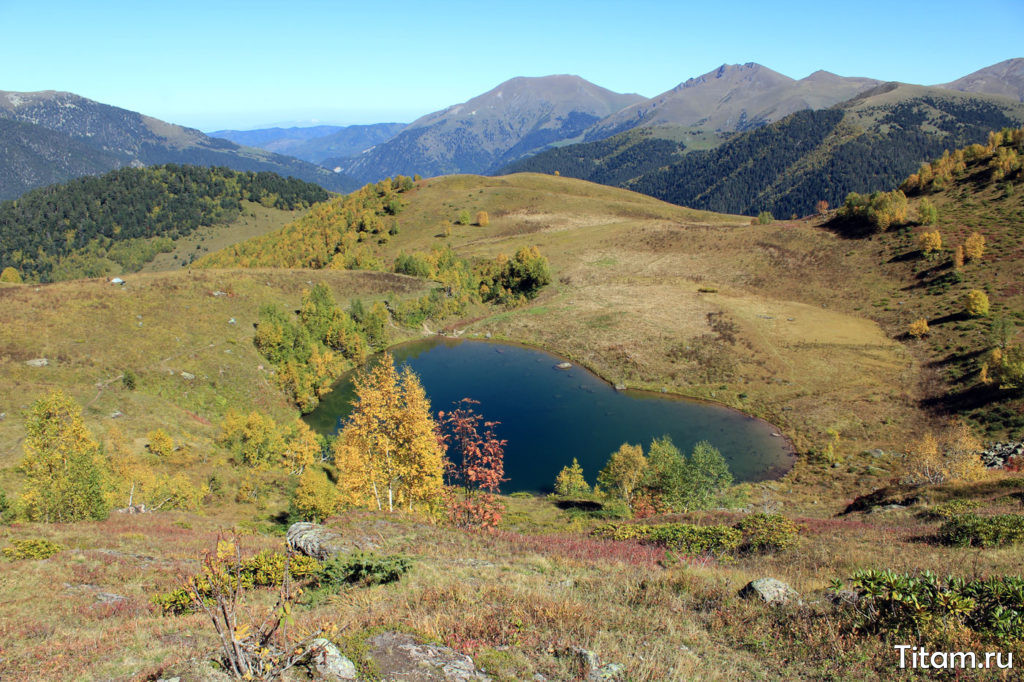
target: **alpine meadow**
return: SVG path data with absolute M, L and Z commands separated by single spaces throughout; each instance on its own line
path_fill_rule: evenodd
M 18 35 L 0 53 L 25 67 L 0 90 L 0 680 L 448 680 L 543 681 L 1020 679 L 1024 644 L 1024 60 L 981 45 L 976 55 L 934 54 L 923 41 L 940 25 L 966 23 L 962 8 L 940 2 L 909 37 L 882 26 L 875 55 L 837 10 L 821 9 L 837 54 L 805 17 L 783 24 L 772 9 L 745 3 L 732 29 L 708 10 L 652 3 L 663 27 L 573 1 L 562 7 L 479 8 L 475 19 L 447 2 L 383 20 L 361 9 L 305 6 L 228 12 L 187 1 L 175 13 L 117 2 L 91 17 L 69 4 L 53 27 L 54 54 L 29 53 Z M 126 46 L 127 36 L 192 40 L 171 58 Z M 1024 14 L 1013 2 L 981 1 L 1007 34 L 1024 27 Z M 725 42 L 782 70 L 747 61 L 708 69 Z M 44 15 L 11 6 L 0 17 L 32 34 Z M 649 95 L 604 88 L 564 69 Z M 697 27 L 691 47 L 668 29 Z

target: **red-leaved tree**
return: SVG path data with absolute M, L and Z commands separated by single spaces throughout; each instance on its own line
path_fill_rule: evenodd
M 487 421 L 471 407 L 480 403 L 467 397 L 455 403 L 455 409 L 438 412 L 438 437 L 446 451 L 445 468 L 448 513 L 450 520 L 458 526 L 492 528 L 496 527 L 505 508 L 496 495 L 504 478 L 504 449 L 507 441 L 496 436 L 494 428 L 499 422 Z

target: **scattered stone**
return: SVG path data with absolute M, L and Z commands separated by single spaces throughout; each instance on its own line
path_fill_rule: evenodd
M 598 655 L 593 651 L 579 647 L 570 647 L 565 649 L 563 655 L 575 658 L 582 670 L 586 682 L 597 682 L 622 679 L 625 671 L 625 666 L 617 663 L 602 664 Z
M 117 603 L 128 600 L 125 596 L 113 593 L 99 592 L 95 596 L 97 601 L 101 603 L 108 604 Z
M 190 381 L 194 380 L 196 378 L 194 374 L 185 371 L 181 371 L 183 372 L 180 372 L 180 376 L 184 379 Z
M 557 364 L 556 363 L 555 368 L 558 369 L 563 370 L 567 370 L 571 368 L 572 364 L 569 362 L 562 362 Z
M 1015 457 L 1024 456 L 1024 442 L 996 442 L 988 445 L 979 455 L 984 465 L 989 468 L 1000 468 L 1005 467 L 1009 460 Z
M 307 522 L 300 522 L 290 525 L 286 535 L 286 541 L 288 546 L 306 555 L 323 561 L 331 557 L 350 553 L 357 550 L 367 550 L 372 549 L 376 546 L 367 538 L 344 537 L 340 532 L 319 524 Z
M 491 339 L 492 337 L 492 336 L 491 332 L 486 332 L 485 334 L 485 338 L 487 339 Z
M 882 458 L 886 455 L 884 451 L 878 448 L 867 451 L 867 454 L 871 457 L 877 459 Z
M 836 605 L 851 604 L 855 604 L 859 602 L 860 598 L 856 591 L 845 589 L 834 592 L 828 592 L 826 598 L 828 601 Z
M 119 513 L 128 514 L 141 514 L 149 512 L 144 504 L 134 504 L 115 510 Z
M 459 653 L 448 647 L 432 644 L 418 644 L 413 636 L 407 633 L 385 632 L 370 638 L 367 642 L 370 648 L 369 656 L 379 671 L 381 678 L 391 680 L 465 682 L 472 680 L 491 680 L 492 678 L 478 669 L 471 657 Z
M 4 420 L 6 418 L 7 414 L 4 412 L 5 413 L 0 413 L 0 421 Z
M 115 419 L 123 417 L 125 415 L 119 410 L 115 410 L 110 416 L 111 419 Z
M 93 594 L 97 602 L 107 604 L 112 604 L 127 601 L 128 597 L 114 593 L 103 592 L 100 586 L 92 584 L 82 584 L 74 585 L 65 583 L 65 589 L 69 591 L 78 592 L 89 592 Z
M 764 577 L 752 581 L 739 591 L 739 597 L 746 599 L 758 598 L 765 603 L 772 606 L 777 606 L 785 605 L 798 598 L 799 594 L 782 581 L 769 577 Z
M 617 391 L 622 391 L 626 390 L 626 386 L 625 385 L 620 383 L 616 383 L 613 388 Z
M 211 295 L 215 297 L 220 297 L 229 295 L 227 293 L 219 290 L 214 290 L 216 291 L 211 292 Z M 269 287 L 269 282 L 268 285 Z
M 331 680 L 354 680 L 358 678 L 356 668 L 352 661 L 342 654 L 339 648 L 330 640 L 323 638 L 318 638 L 311 642 L 310 653 L 310 664 L 316 679 Z
M 589 682 L 596 682 L 609 680 L 617 680 L 624 679 L 625 666 L 617 663 L 609 663 L 595 670 L 592 670 L 586 679 Z
M 44 367 L 49 365 L 49 362 L 47 358 L 35 358 L 25 362 L 26 365 L 32 367 Z
M 122 278 L 118 277 L 114 277 L 109 280 L 110 283 L 116 285 L 123 285 L 125 282 Z
M 236 319 L 233 317 L 229 319 L 228 324 L 234 325 L 237 324 Z

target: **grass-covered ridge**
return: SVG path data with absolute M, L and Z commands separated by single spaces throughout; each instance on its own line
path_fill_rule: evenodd
M 330 194 L 317 185 L 267 172 L 239 172 L 228 169 L 168 164 L 147 168 L 126 168 L 95 177 L 86 177 L 29 192 L 22 197 L 0 204 L 0 235 L 4 247 L 0 253 L 0 267 L 15 267 L 27 281 L 50 281 L 136 271 L 160 253 L 172 250 L 174 241 L 189 236 L 199 228 L 236 221 L 246 205 L 255 204 L 284 211 L 303 209 L 327 199 Z

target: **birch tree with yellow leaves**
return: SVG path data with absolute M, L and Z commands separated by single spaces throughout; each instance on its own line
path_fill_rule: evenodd
M 393 511 L 397 506 L 412 509 L 418 505 L 429 507 L 439 501 L 442 489 L 443 451 L 437 436 L 437 426 L 431 415 L 429 401 L 416 374 L 409 368 L 398 371 L 391 356 L 387 354 L 369 371 L 358 374 L 353 380 L 356 396 L 352 410 L 334 446 L 335 461 L 339 471 L 338 486 L 343 504 Z

